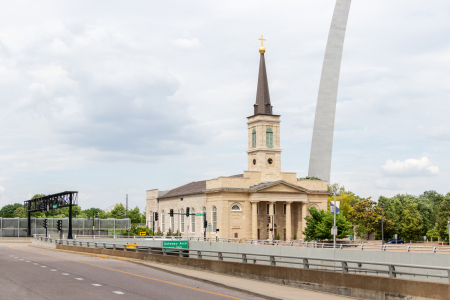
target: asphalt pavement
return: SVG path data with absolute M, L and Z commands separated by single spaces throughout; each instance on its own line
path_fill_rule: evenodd
M 252 295 L 169 273 L 159 270 L 125 261 L 113 259 L 105 259 L 32 247 L 21 244 L 8 245 L 2 244 L 0 248 L 0 299 L 31 299 L 35 300 L 48 299 L 84 299 L 88 300 L 105 299 L 199 299 L 217 300 L 222 299 L 264 299 Z

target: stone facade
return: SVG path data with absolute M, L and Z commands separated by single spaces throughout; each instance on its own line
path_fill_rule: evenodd
M 146 205 L 148 226 L 167 233 L 170 227 L 174 232 L 179 231 L 186 237 L 191 236 L 204 237 L 204 216 L 195 216 L 195 213 L 205 213 L 208 226 L 206 236 L 215 236 L 217 230 L 218 238 L 265 239 L 272 239 L 278 236 L 283 240 L 302 239 L 306 223 L 304 219 L 308 213 L 307 209 L 312 206 L 321 209 L 327 209 L 327 181 L 321 180 L 297 180 L 297 173 L 281 172 L 280 123 L 280 116 L 272 114 L 264 60 L 264 53 L 262 51 L 258 84 L 257 100 L 255 106 L 255 115 L 248 117 L 248 148 L 247 152 L 248 170 L 239 175 L 223 177 L 190 183 L 169 191 L 147 190 Z M 153 223 L 153 216 L 156 211 L 159 215 L 159 220 Z M 190 208 L 190 217 L 185 216 L 187 206 Z M 175 213 L 173 219 L 168 215 L 172 208 Z M 261 113 L 258 107 L 263 105 L 266 113 Z

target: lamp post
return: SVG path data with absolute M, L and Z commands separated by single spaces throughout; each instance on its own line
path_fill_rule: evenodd
M 338 187 L 336 187 L 336 188 L 331 185 L 328 185 L 332 191 L 334 196 L 334 212 L 333 210 L 334 218 L 334 225 L 331 231 L 331 232 L 333 236 L 333 247 L 335 250 L 336 246 L 336 237 L 337 233 L 336 218 L 337 211 L 336 206 L 336 194 Z

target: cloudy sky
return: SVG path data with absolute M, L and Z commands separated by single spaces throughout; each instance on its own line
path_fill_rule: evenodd
M 14 1 L 4 2 L 0 12 L 0 206 L 26 200 L 36 193 L 50 194 L 66 190 L 78 190 L 81 208 L 96 207 L 104 208 L 121 201 L 128 193 L 131 206 L 144 207 L 146 189 L 170 189 L 192 181 L 237 174 L 246 169 L 246 117 L 252 114 L 255 99 L 259 57 L 259 36 L 265 34 L 266 58 L 271 98 L 275 113 L 282 115 L 282 170 L 298 172 L 298 177 L 307 176 L 315 108 L 325 47 L 335 0 L 268 1 Z M 448 156 L 450 143 L 450 2 L 446 0 L 421 1 L 415 0 L 353 0 L 345 44 L 337 109 L 331 180 L 364 197 L 392 196 L 398 193 L 419 194 L 426 190 L 449 193 L 450 160 Z

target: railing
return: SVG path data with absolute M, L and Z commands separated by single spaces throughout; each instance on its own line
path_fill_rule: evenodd
M 100 239 L 122 238 L 129 239 L 150 239 L 155 240 L 159 239 L 199 241 L 213 242 L 232 243 L 262 245 L 287 246 L 290 247 L 301 247 L 314 248 L 329 249 L 371 251 L 411 252 L 443 253 L 450 253 L 450 246 L 416 246 L 405 244 L 372 245 L 364 244 L 336 244 L 336 246 L 332 243 L 303 242 L 297 241 L 262 240 L 252 239 L 217 238 L 201 237 L 169 236 L 128 236 L 118 235 L 114 236 L 98 235 L 76 235 L 74 239 Z M 35 235 L 35 237 L 45 237 L 45 235 Z
M 446 282 L 450 283 L 450 268 L 421 265 L 387 263 L 323 258 L 298 256 L 287 256 L 268 254 L 259 254 L 244 252 L 238 252 L 192 249 L 183 249 L 148 246 L 132 245 L 113 243 L 72 240 L 65 240 L 40 237 L 39 240 L 57 244 L 99 248 L 116 250 L 140 252 L 153 254 L 172 255 L 183 257 L 194 257 L 200 259 L 205 259 L 205 258 L 238 262 L 269 265 L 276 266 L 301 267 L 304 269 L 309 269 L 347 273 L 368 274 L 393 278 L 402 277 L 420 277 L 416 280 L 429 280 L 429 278 L 435 278 L 446 279 Z M 131 246 L 135 248 L 126 248 Z M 424 271 L 427 273 L 421 272 L 417 271 Z

